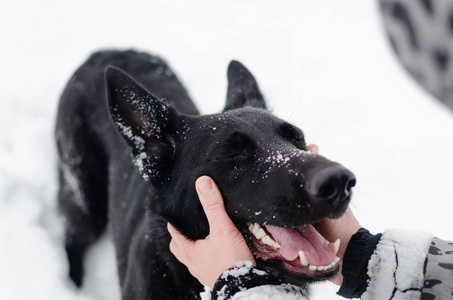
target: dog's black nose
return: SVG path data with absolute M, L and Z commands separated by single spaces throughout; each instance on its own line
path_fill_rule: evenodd
M 349 200 L 352 190 L 356 183 L 355 175 L 347 169 L 341 166 L 332 166 L 320 170 L 315 173 L 308 179 L 307 186 L 307 191 L 313 196 L 319 199 L 325 199 L 335 208 L 340 207 L 343 202 Z

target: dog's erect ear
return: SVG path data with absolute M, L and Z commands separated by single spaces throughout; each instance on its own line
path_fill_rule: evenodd
M 236 61 L 232 61 L 229 65 L 228 70 L 228 88 L 226 105 L 224 109 L 225 111 L 238 108 L 247 107 L 246 106 L 266 109 L 267 108 L 263 97 L 259 89 L 256 81 L 252 74 L 240 63 Z
M 178 121 L 179 116 L 175 110 L 167 105 L 149 92 L 123 71 L 114 67 L 107 67 L 105 76 L 108 102 L 112 118 L 119 132 L 130 147 L 134 156 L 134 162 L 145 180 L 154 183 L 158 183 L 165 170 L 169 158 L 174 154 L 175 148 L 175 127 Z

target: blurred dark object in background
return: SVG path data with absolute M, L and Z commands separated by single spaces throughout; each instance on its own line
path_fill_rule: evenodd
M 384 25 L 391 45 L 399 60 L 407 71 L 411 74 L 414 79 L 437 98 L 453 110 L 453 0 L 380 0 L 380 6 Z

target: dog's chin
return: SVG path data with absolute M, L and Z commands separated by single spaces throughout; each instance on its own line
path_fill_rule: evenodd
M 328 242 L 316 229 L 316 225 L 308 224 L 293 228 L 280 227 L 269 225 L 261 225 L 257 223 L 249 223 L 245 235 L 247 243 L 260 267 L 267 269 L 284 277 L 287 282 L 298 284 L 315 281 L 325 280 L 334 277 L 339 269 L 339 259 L 336 255 L 338 251 L 340 240 L 333 243 Z

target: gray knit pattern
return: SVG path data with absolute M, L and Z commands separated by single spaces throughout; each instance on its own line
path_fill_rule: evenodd
M 421 300 L 428 300 L 453 299 L 453 242 L 441 240 L 437 238 L 434 238 L 430 247 L 425 268 L 425 278 L 421 298 Z

